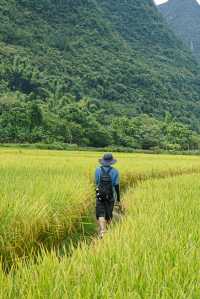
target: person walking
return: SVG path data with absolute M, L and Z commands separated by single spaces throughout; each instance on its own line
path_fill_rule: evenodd
M 112 153 L 106 153 L 98 162 L 102 165 L 97 168 L 95 173 L 96 191 L 96 216 L 99 226 L 99 234 L 100 238 L 103 238 L 106 228 L 107 224 L 110 224 L 112 220 L 114 204 L 116 204 L 121 208 L 120 199 L 120 191 L 119 174 L 118 170 L 111 166 L 118 161 L 113 157 Z

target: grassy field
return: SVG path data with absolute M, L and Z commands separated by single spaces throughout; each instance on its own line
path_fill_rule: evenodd
M 71 256 L 58 257 L 54 250 L 50 253 L 43 251 L 36 262 L 31 258 L 29 262 L 23 263 L 23 259 L 18 262 L 18 269 L 13 268 L 7 276 L 0 270 L 0 298 L 146 298 L 199 298 L 198 281 L 200 272 L 198 247 L 199 243 L 199 227 L 198 219 L 200 212 L 198 205 L 200 194 L 200 157 L 180 156 L 129 154 L 116 154 L 120 172 L 127 214 L 122 223 L 114 226 L 102 242 L 95 240 L 89 245 L 82 243 L 81 247 L 74 250 Z M 2 149 L 0 154 L 0 254 L 3 262 L 27 255 L 35 255 L 35 249 L 42 246 L 51 246 L 68 235 L 72 234 L 81 218 L 94 208 L 94 197 L 93 174 L 98 158 L 103 153 L 77 152 L 54 152 L 33 150 L 10 150 Z
M 200 254 L 199 250 L 200 242 L 200 226 L 199 222 L 200 212 L 199 202 L 200 192 L 200 175 L 191 175 L 177 178 L 170 178 L 162 180 L 151 180 L 142 184 L 135 192 L 129 190 L 124 199 L 128 208 L 128 213 L 123 222 L 115 226 L 107 235 L 103 241 L 95 241 L 89 246 L 83 244 L 80 248 L 76 249 L 71 257 L 58 258 L 55 253 L 45 254 L 39 259 L 37 264 L 20 265 L 16 273 L 11 272 L 8 276 L 2 275 L 0 279 L 2 296 L 9 298 L 117 298 L 171 298 L 199 298 L 200 294 L 199 285 L 200 263 Z

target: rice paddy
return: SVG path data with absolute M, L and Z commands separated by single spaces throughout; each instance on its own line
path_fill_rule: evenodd
M 2 265 L 8 263 L 10 267 L 8 273 L 0 269 L 0 298 L 138 298 L 200 298 L 199 283 L 200 266 L 199 262 L 200 230 L 199 218 L 200 214 L 199 200 L 200 196 L 200 158 L 196 156 L 179 156 L 132 154 L 115 154 L 118 161 L 117 167 L 120 171 L 124 205 L 126 210 L 125 216 L 120 223 L 113 225 L 103 240 L 98 240 L 93 236 L 90 243 L 82 241 L 77 247 L 71 248 L 71 253 L 59 256 L 55 248 L 56 244 L 66 239 L 70 242 L 70 236 L 76 233 L 77 227 L 83 217 L 93 214 L 95 205 L 93 177 L 95 168 L 102 153 L 86 152 L 69 152 L 26 150 L 13 150 L 1 149 L 0 154 L 0 253 Z

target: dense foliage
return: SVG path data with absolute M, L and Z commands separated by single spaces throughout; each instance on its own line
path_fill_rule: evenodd
M 90 0 L 63 0 L 59 1 L 47 0 L 40 1 L 34 0 L 2 0 L 0 6 L 0 142 L 55 142 L 76 143 L 81 145 L 100 146 L 115 144 L 140 148 L 165 147 L 178 147 L 185 148 L 192 147 L 198 143 L 191 130 L 200 130 L 198 117 L 200 110 L 200 97 L 199 68 L 183 46 L 167 28 L 157 11 L 152 1 L 140 0 L 116 1 Z M 179 126 L 173 140 L 169 136 L 165 119 L 168 112 L 170 116 L 172 125 Z M 180 134 L 185 136 L 185 132 L 189 132 L 189 137 L 186 142 L 184 138 L 180 140 Z

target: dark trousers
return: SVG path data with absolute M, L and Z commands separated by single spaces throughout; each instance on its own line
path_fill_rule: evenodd
M 96 217 L 98 221 L 99 217 L 103 217 L 108 221 L 112 220 L 113 216 L 114 200 L 110 201 L 102 201 L 96 200 Z

